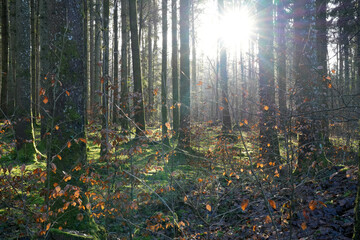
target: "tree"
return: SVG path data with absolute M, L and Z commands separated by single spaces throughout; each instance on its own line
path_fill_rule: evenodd
M 222 131 L 225 133 L 229 133 L 232 129 L 230 112 L 229 105 L 228 84 L 227 60 L 227 51 L 224 42 L 223 36 L 220 36 L 219 44 L 220 50 L 220 79 L 222 95 L 221 97 L 222 107 L 221 106 L 222 112 Z M 223 17 L 224 13 L 224 1 L 222 0 L 218 0 L 218 8 L 220 17 Z
M 276 51 L 277 55 L 277 74 L 278 88 L 279 86 L 278 93 L 279 110 L 280 116 L 280 123 L 283 131 L 285 129 L 285 121 L 287 113 L 287 102 L 286 95 L 287 91 L 286 80 L 286 38 L 285 34 L 286 24 L 286 18 L 285 5 L 284 0 L 279 0 L 277 6 L 277 47 Z
M 179 140 L 179 148 L 183 149 L 190 148 L 190 53 L 189 40 L 190 18 L 190 4 L 189 0 L 180 0 L 180 105 L 180 117 Z
M 101 65 L 102 67 L 101 60 L 101 21 L 100 0 L 96 0 L 95 11 L 95 46 L 94 50 L 95 52 L 95 78 L 94 76 L 92 87 L 94 88 L 94 92 L 95 94 L 93 95 L 94 99 L 94 103 L 93 110 L 94 113 L 98 113 L 98 107 L 99 109 L 101 103 L 101 99 L 99 93 L 101 89 L 100 81 L 101 75 Z
M 1 45 L 2 47 L 1 52 L 2 56 L 1 63 L 2 61 L 1 74 L 1 98 L 0 96 L 1 104 L 1 109 L 6 115 L 7 113 L 7 92 L 8 70 L 8 52 L 9 46 L 8 41 L 9 37 L 8 26 L 8 0 L 2 0 L 1 5 L 2 3 L 1 18 Z
M 31 85 L 30 84 L 30 13 L 29 9 L 30 3 L 29 1 L 16 0 L 16 45 L 17 47 L 15 55 L 17 67 L 16 68 L 16 121 L 15 130 L 16 146 L 19 151 L 27 141 L 28 143 L 32 138 L 30 121 L 28 121 L 30 114 Z M 32 145 L 27 144 L 31 150 Z
M 103 30 L 102 28 L 103 34 L 103 63 L 102 86 L 102 107 L 101 111 L 102 115 L 102 125 L 103 133 L 102 137 L 100 154 L 103 156 L 107 154 L 109 150 L 108 147 L 108 132 L 109 110 L 108 100 L 109 98 L 108 90 L 109 74 L 109 0 L 104 0 L 103 3 Z
M 307 165 L 307 155 L 312 153 L 311 148 L 314 143 L 314 135 L 311 128 L 311 119 L 304 114 L 311 112 L 312 106 L 312 101 L 311 103 L 313 89 L 312 89 L 310 69 L 310 59 L 306 58 L 310 56 L 311 44 L 308 42 L 307 33 L 310 26 L 309 5 L 309 0 L 302 0 L 300 1 L 295 1 L 294 6 L 294 43 L 295 47 L 294 54 L 294 66 L 295 84 L 296 94 L 295 98 L 296 110 L 298 114 L 297 125 L 296 127 L 299 134 L 298 144 L 299 148 L 298 153 L 298 159 L 300 168 Z
M 167 122 L 168 124 L 167 107 L 167 34 L 168 30 L 167 21 L 167 0 L 162 0 L 162 63 L 161 84 L 161 101 L 162 131 L 162 135 L 164 143 L 164 144 L 169 145 L 168 131 Z
M 328 109 L 328 103 L 327 98 L 328 88 L 326 79 L 328 74 L 327 61 L 327 48 L 328 44 L 327 33 L 327 6 L 328 0 L 316 0 L 316 7 L 317 11 L 316 22 L 316 43 L 317 61 L 318 77 L 323 81 L 317 81 L 320 82 L 318 87 L 320 95 L 319 102 L 316 106 L 325 106 L 319 110 Z M 329 131 L 328 126 L 329 124 L 328 119 L 328 115 L 326 111 L 320 115 L 321 122 L 320 125 L 321 129 L 317 137 L 319 143 L 323 143 L 323 145 L 330 143 L 329 136 Z
M 199 99 L 195 96 L 197 96 L 196 83 L 197 79 L 197 75 L 196 70 L 197 72 L 197 67 L 196 60 L 197 62 L 196 53 L 196 40 L 195 19 L 195 1 L 192 1 L 191 6 L 191 25 L 192 29 L 191 34 L 191 49 L 192 53 L 191 70 L 191 83 L 192 93 L 194 101 L 192 101 L 193 105 L 193 111 L 192 113 L 193 117 L 193 121 L 196 121 L 198 118 L 198 103 Z
M 80 196 L 82 201 L 77 206 L 69 209 L 60 217 L 61 211 L 54 211 L 54 218 L 59 217 L 56 224 L 61 225 L 67 222 L 67 228 L 74 228 L 85 231 L 95 236 L 102 238 L 103 236 L 98 227 L 90 216 L 89 211 L 81 207 L 86 205 L 88 201 L 83 191 L 85 188 L 81 180 L 81 176 L 82 170 L 78 171 L 72 171 L 76 167 L 83 169 L 86 162 L 85 119 L 85 89 L 86 83 L 85 60 L 86 52 L 84 32 L 83 30 L 85 22 L 81 14 L 84 8 L 83 2 L 75 1 L 70 1 L 42 0 L 41 5 L 41 14 L 52 12 L 52 16 L 44 20 L 47 24 L 41 26 L 47 28 L 44 31 L 48 32 L 48 45 L 44 46 L 50 54 L 47 56 L 48 64 L 42 66 L 44 72 L 48 73 L 47 77 L 48 87 L 42 97 L 44 105 L 52 105 L 48 113 L 47 132 L 51 134 L 46 134 L 47 150 L 48 187 L 57 186 L 67 194 L 59 196 L 52 209 L 57 207 L 61 208 L 65 205 L 63 201 L 68 201 L 71 197 L 76 198 Z M 80 213 L 83 217 L 83 222 L 81 225 L 77 224 Z M 65 182 L 63 179 L 71 174 L 71 180 Z M 50 196 L 54 196 L 51 190 L 46 200 L 50 202 Z M 66 185 L 71 187 L 66 189 Z M 52 173 L 49 169 L 53 169 Z
M 139 39 L 137 21 L 137 6 L 136 1 L 129 0 L 129 13 L 130 21 L 131 41 L 132 55 L 133 67 L 134 89 L 134 100 L 135 112 L 134 116 L 136 127 L 136 132 L 137 136 L 143 135 L 143 131 L 145 130 L 145 115 L 142 90 L 141 66 L 140 58 Z
M 155 22 L 157 17 L 152 15 L 156 15 L 154 13 L 155 11 L 157 15 L 157 11 L 153 10 L 153 1 L 149 1 L 148 6 L 149 11 L 148 28 L 147 45 L 148 43 L 148 102 L 150 109 L 147 114 L 148 115 L 147 119 L 151 121 L 152 116 L 152 112 L 151 110 L 154 106 L 154 97 L 153 90 L 154 92 L 153 64 L 153 22 Z
M 94 99 L 96 94 L 95 91 L 95 67 L 96 69 L 95 62 L 95 53 L 94 48 L 95 50 L 94 37 L 94 24 L 95 16 L 94 5 L 94 0 L 88 0 L 89 6 L 89 22 L 90 20 L 89 29 L 89 39 L 90 37 L 89 44 L 89 53 L 90 63 L 89 67 L 90 73 L 90 86 L 89 109 L 91 114 L 91 118 L 94 118 L 95 109 L 94 108 L 95 103 Z
M 173 96 L 173 103 L 172 101 L 173 108 L 172 106 L 173 112 L 173 127 L 175 135 L 176 136 L 178 132 L 178 130 L 180 123 L 180 115 L 178 103 L 179 103 L 179 79 L 178 74 L 179 76 L 178 69 L 178 41 L 177 32 L 178 34 L 177 27 L 177 0 L 172 0 L 172 4 L 171 2 L 172 8 L 172 58 L 171 62 L 172 70 L 172 74 Z
M 121 31 L 121 71 L 121 101 L 120 106 L 122 110 L 121 115 L 121 125 L 123 129 L 124 130 L 128 130 L 128 121 L 124 115 L 124 114 L 128 114 L 128 108 L 129 110 L 128 101 L 128 56 L 128 19 L 127 15 L 128 9 L 128 1 L 126 0 L 121 0 L 121 24 L 122 22 Z
M 259 24 L 259 90 L 261 114 L 260 119 L 260 138 L 261 158 L 269 162 L 274 161 L 279 155 L 279 144 L 275 127 L 276 123 L 275 100 L 274 73 L 273 35 L 273 5 L 272 1 L 262 0 L 258 2 Z
M 119 63 L 118 56 L 118 1 L 115 2 L 114 11 L 114 17 L 113 22 L 114 40 L 113 38 L 114 46 L 114 56 L 113 61 L 114 81 L 114 91 L 113 110 L 113 122 L 117 122 L 117 112 L 119 93 L 119 85 L 118 66 L 118 61 Z

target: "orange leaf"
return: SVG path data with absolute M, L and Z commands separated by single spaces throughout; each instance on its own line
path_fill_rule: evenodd
M 71 180 L 71 176 L 70 175 L 66 175 L 64 178 L 65 183 L 66 182 L 70 180 Z
M 244 122 L 247 126 L 248 124 L 248 122 L 245 118 Z
M 332 88 L 332 84 L 330 83 L 328 84 L 328 88 L 332 89 L 330 88 Z
M 87 140 L 83 138 L 79 138 L 80 141 L 86 144 L 87 142 Z
M 48 97 L 46 96 L 44 96 L 43 103 L 46 104 L 48 103 Z
M 91 205 L 92 204 L 88 203 L 87 202 L 86 207 L 89 211 L 91 209 Z
M 187 202 L 188 198 L 187 200 L 187 196 L 184 197 L 184 202 Z
M 244 202 L 241 203 L 241 208 L 244 212 L 247 207 L 249 203 L 249 201 L 250 200 L 246 199 L 242 201 Z
M 169 122 L 168 122 L 166 124 L 165 122 L 165 126 L 168 128 L 166 129 L 170 129 L 170 127 L 171 127 Z
M 210 205 L 208 204 L 207 203 L 206 208 L 210 213 L 212 209 Z
M 59 130 L 59 126 L 57 124 L 55 127 L 56 130 Z
M 273 209 L 276 209 L 276 205 L 275 201 L 271 200 L 268 200 L 268 201 L 270 205 Z
M 264 106 L 264 110 L 267 111 L 269 110 L 269 107 L 268 106 Z
M 330 71 L 333 72 L 331 73 L 335 74 L 335 70 L 334 69 Z
M 197 83 L 197 86 L 201 86 L 203 83 L 204 82 L 200 81 Z
M 267 224 L 271 222 L 271 219 L 269 215 L 267 215 L 265 219 L 265 223 Z
M 59 187 L 58 185 L 55 189 L 56 192 L 59 193 L 61 189 L 60 185 Z
M 46 231 L 50 229 L 51 223 L 48 223 L 46 227 Z
M 311 200 L 309 204 L 310 211 L 311 209 L 312 211 L 316 209 L 317 202 L 313 200 Z
M 58 229 L 61 231 L 63 229 L 60 225 Z
M 60 160 L 62 160 L 62 157 L 58 154 L 57 153 L 57 158 Z
M 45 89 L 41 88 L 40 88 L 39 92 L 39 96 L 45 95 Z
M 71 142 L 69 140 L 67 143 L 67 147 L 70 148 L 71 146 Z
M 65 91 L 65 92 L 67 95 L 68 97 L 70 95 L 69 91 Z
M 219 108 L 220 112 L 221 111 L 225 108 L 221 106 Z
M 302 230 L 306 230 L 307 228 L 307 226 L 305 222 L 304 221 L 301 225 Z

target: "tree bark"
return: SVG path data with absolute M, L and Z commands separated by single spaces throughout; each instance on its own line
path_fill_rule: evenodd
M 121 41 L 122 39 L 121 46 L 121 104 L 120 106 L 122 110 L 121 115 L 121 125 L 123 130 L 127 131 L 129 127 L 127 118 L 126 114 L 128 114 L 129 105 L 128 104 L 128 19 L 127 15 L 128 11 L 128 1 L 126 0 L 121 0 L 121 24 L 122 22 L 121 31 L 122 31 L 121 36 Z
M 195 12 L 194 4 L 195 6 L 195 1 L 192 1 L 191 6 L 191 25 L 192 29 L 191 33 L 191 49 L 192 53 L 191 72 L 192 96 L 193 102 L 192 100 L 193 105 L 192 118 L 194 122 L 196 122 L 198 118 L 198 100 L 199 102 L 198 96 L 197 98 L 198 94 L 196 87 L 197 75 L 197 70 L 196 65 L 197 67 L 196 60 L 197 62 L 196 55 L 196 42 L 195 21 L 195 15 L 194 10 Z
M 118 112 L 117 108 L 119 105 L 119 77 L 118 70 L 119 72 L 118 66 L 119 62 L 118 57 L 118 11 L 118 1 L 115 2 L 114 11 L 113 27 L 114 35 L 114 41 L 113 39 L 114 45 L 114 58 L 113 62 L 114 80 L 114 91 L 113 110 L 113 122 L 116 123 L 118 118 Z
M 24 144 L 32 139 L 30 121 L 27 120 L 30 118 L 31 91 L 30 76 L 30 0 L 17 0 L 16 3 L 16 47 L 17 47 L 15 55 L 16 63 L 16 116 L 15 134 L 16 142 L 16 146 L 19 151 L 24 146 Z M 32 144 L 28 146 L 32 149 Z
M 273 33 L 273 4 L 271 1 L 263 0 L 260 1 L 258 6 L 259 20 L 259 43 L 259 86 L 260 108 L 261 113 L 260 122 L 260 149 L 261 158 L 266 162 L 272 162 L 279 157 L 279 145 L 276 130 L 275 128 L 276 124 L 275 88 L 274 83 L 274 74 Z
M 167 0 L 162 0 L 162 64 L 161 85 L 161 113 L 162 119 L 161 117 L 162 125 L 162 134 L 163 144 L 169 145 L 168 131 L 167 122 L 168 124 L 167 103 L 167 38 L 168 28 L 167 23 L 168 25 L 167 16 L 167 4 L 168 6 Z
M 179 140 L 179 148 L 184 149 L 190 148 L 190 129 L 190 66 L 190 53 L 189 40 L 190 18 L 190 0 L 180 0 L 180 104 L 180 117 Z
M 178 103 L 179 103 L 179 82 L 178 61 L 178 41 L 177 32 L 178 34 L 177 27 L 177 0 L 172 0 L 172 58 L 171 62 L 172 68 L 172 74 L 173 96 L 173 100 L 172 104 L 173 114 L 173 127 L 175 138 L 177 135 L 180 122 L 180 115 Z
M 279 0 L 277 7 L 277 52 L 277 66 L 278 88 L 278 100 L 279 104 L 280 122 L 281 129 L 284 131 L 285 129 L 285 124 L 287 113 L 287 101 L 286 96 L 287 92 L 286 79 L 286 37 L 285 38 L 286 20 L 287 22 L 284 1 L 285 0 Z
M 135 111 L 134 118 L 136 126 L 136 135 L 141 136 L 145 130 L 145 117 L 144 108 L 142 87 L 141 68 L 139 42 L 137 18 L 137 7 L 136 1 L 129 0 L 129 12 L 130 22 L 131 40 L 132 56 L 133 66 L 134 88 L 134 103 Z
M 9 60 L 8 61 L 9 45 L 9 32 L 8 27 L 9 23 L 8 18 L 8 0 L 2 0 L 1 21 L 1 44 L 2 48 L 1 52 L 2 56 L 1 62 L 2 60 L 1 75 L 1 109 L 6 116 L 7 114 L 7 99 L 8 87 L 7 85 L 9 72 L 7 71 L 9 70 L 8 66 Z M 6 117 L 1 114 L 0 116 Z

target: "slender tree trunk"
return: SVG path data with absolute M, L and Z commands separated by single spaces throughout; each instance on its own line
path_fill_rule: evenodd
M 16 106 L 16 120 L 15 131 L 16 145 L 18 150 L 22 148 L 25 142 L 32 139 L 30 121 L 26 121 L 30 116 L 31 93 L 30 74 L 30 0 L 16 0 L 16 28 L 17 32 L 16 39 L 16 46 L 17 46 L 15 58 L 16 58 Z
M 192 53 L 191 72 L 192 96 L 193 94 L 192 100 L 193 98 L 192 104 L 193 102 L 193 110 L 192 114 L 193 118 L 193 121 L 196 122 L 198 118 L 198 100 L 199 102 L 198 96 L 197 98 L 198 94 L 196 87 L 197 75 L 197 69 L 196 60 L 197 62 L 196 53 L 196 38 L 195 23 L 195 19 L 194 14 L 195 16 L 194 10 L 195 12 L 194 4 L 195 6 L 195 1 L 192 1 L 191 6 L 191 16 L 192 36 L 192 44 L 191 42 L 192 49 L 191 47 Z
M 118 57 L 118 11 L 118 1 L 115 2 L 113 24 L 114 38 L 113 43 L 114 41 L 114 58 L 113 62 L 114 80 L 114 91 L 113 110 L 113 122 L 116 123 L 118 118 L 118 112 L 117 108 L 119 105 L 119 80 L 118 71 L 119 73 L 118 66 L 119 62 Z
M 101 65 L 102 67 L 101 58 L 101 21 L 100 0 L 96 0 L 95 13 L 95 49 L 94 47 L 95 55 L 95 74 L 94 81 L 92 85 L 94 88 L 94 101 L 93 108 L 94 116 L 97 116 L 99 112 L 98 110 L 100 106 L 101 102 L 100 94 L 99 93 L 101 90 L 101 80 L 100 82 L 101 76 Z
M 121 102 L 120 106 L 122 110 L 121 115 L 121 125 L 123 129 L 123 130 L 127 131 L 129 127 L 127 117 L 125 114 L 128 114 L 129 110 L 128 97 L 128 19 L 127 15 L 128 11 L 128 1 L 126 0 L 121 0 L 121 24 L 122 22 L 121 31 L 121 67 Z
M 232 126 L 229 105 L 228 82 L 227 61 L 227 52 L 226 47 L 224 44 L 224 40 L 221 35 L 219 40 L 220 46 L 220 78 L 222 93 L 221 99 L 222 107 L 222 130 L 224 133 L 228 133 L 232 130 Z M 218 7 L 220 18 L 224 16 L 224 1 L 222 0 L 218 0 Z
M 104 0 L 103 3 L 103 30 L 102 28 L 103 34 L 103 62 L 102 85 L 102 123 L 102 128 L 106 134 L 103 134 L 101 144 L 101 156 L 103 156 L 109 152 L 108 145 L 108 137 L 107 133 L 109 117 L 109 106 L 108 102 L 109 96 L 108 92 L 109 70 L 109 0 Z
M 190 53 L 189 40 L 190 18 L 190 0 L 180 0 L 180 104 L 180 117 L 179 140 L 179 148 L 184 149 L 190 148 L 190 132 L 191 128 L 190 123 Z
M 317 60 L 318 67 L 320 76 L 317 77 L 321 78 L 319 89 L 320 91 L 319 104 L 318 102 L 317 106 L 322 106 L 326 111 L 328 108 L 328 88 L 327 84 L 326 79 L 328 73 L 327 64 L 327 48 L 328 44 L 327 35 L 327 19 L 326 21 L 327 13 L 326 15 L 327 9 L 327 4 L 328 0 L 317 0 L 316 3 L 317 14 L 316 23 L 316 27 L 317 31 L 316 36 Z M 328 116 L 325 110 L 324 113 L 319 117 L 321 120 L 321 124 L 320 122 L 321 129 L 319 132 L 318 140 L 324 145 L 328 145 L 330 143 L 329 136 L 329 127 Z
M 172 68 L 172 74 L 173 96 L 173 103 L 172 101 L 173 107 L 172 105 L 173 113 L 173 128 L 175 137 L 176 137 L 178 132 L 180 122 L 180 115 L 178 103 L 179 103 L 179 85 L 178 58 L 178 43 L 177 32 L 178 34 L 177 27 L 177 0 L 172 0 L 172 58 L 171 62 Z
M 137 7 L 136 1 L 129 0 L 129 12 L 130 22 L 131 40 L 132 56 L 133 66 L 134 88 L 134 101 L 135 113 L 134 115 L 136 127 L 136 132 L 137 136 L 142 136 L 145 129 L 145 119 L 144 108 L 142 88 L 141 67 L 140 57 L 139 42 L 138 30 L 137 23 Z
M 95 67 L 96 69 L 95 60 L 95 54 L 94 33 L 94 19 L 95 21 L 94 14 L 94 0 L 88 0 L 89 2 L 89 12 L 90 18 L 89 16 L 90 21 L 89 28 L 89 35 L 90 39 L 89 44 L 90 66 L 90 104 L 90 118 L 93 119 L 94 117 L 94 107 L 95 103 L 94 99 L 96 94 L 95 91 L 95 79 L 96 81 L 95 74 Z
M 295 98 L 296 110 L 299 115 L 297 122 L 297 130 L 299 134 L 298 144 L 299 148 L 298 155 L 300 169 L 308 165 L 308 154 L 312 152 L 311 148 L 314 143 L 314 136 L 312 133 L 310 116 L 303 116 L 307 112 L 311 112 L 311 108 L 312 108 L 310 100 L 312 97 L 313 88 L 312 88 L 310 71 L 306 57 L 310 54 L 309 44 L 306 44 L 307 34 L 309 27 L 310 27 L 309 18 L 308 0 L 302 0 L 300 1 L 296 1 L 294 5 L 294 42 L 295 46 L 294 59 L 294 66 L 295 84 L 296 94 Z M 307 98 L 307 102 L 303 100 Z
M 153 12 L 152 5 L 153 7 L 152 1 L 149 1 L 149 10 L 152 12 L 149 12 L 149 16 L 153 17 L 148 21 L 148 40 L 147 38 L 148 46 L 148 103 L 150 108 L 148 112 L 148 117 L 147 119 L 151 121 L 152 114 L 152 110 L 154 107 L 154 96 L 153 91 L 154 91 L 153 70 L 153 50 L 152 46 L 153 42 L 152 43 L 153 27 L 153 19 L 155 18 L 152 13 Z
M 258 6 L 259 18 L 259 41 L 259 85 L 260 107 L 261 114 L 260 121 L 260 138 L 261 158 L 267 162 L 272 162 L 279 157 L 279 145 L 275 128 L 276 124 L 276 120 L 274 116 L 276 115 L 275 98 L 274 73 L 273 34 L 273 11 L 273 2 L 266 0 L 260 1 Z
M 8 24 L 8 0 L 2 0 L 1 2 L 2 6 L 1 13 L 1 44 L 2 48 L 1 52 L 2 56 L 1 62 L 2 62 L 1 72 L 0 77 L 1 75 L 1 109 L 6 116 L 7 114 L 7 99 L 8 87 L 7 85 L 9 72 L 8 63 L 9 63 L 8 59 L 9 41 L 8 43 L 9 37 Z M 0 116 L 5 117 L 1 113 Z
M 8 90 L 7 97 L 8 95 L 7 109 L 8 115 L 14 114 L 15 100 L 16 86 L 16 51 L 17 47 L 16 40 L 16 27 L 17 23 L 16 18 L 16 0 L 9 0 L 9 14 L 10 26 L 9 31 L 10 29 L 9 54 L 9 74 L 7 80 Z
M 167 23 L 168 25 L 167 16 L 167 4 L 168 6 L 167 0 L 162 0 L 162 64 L 161 85 L 161 111 L 162 121 L 162 136 L 164 144 L 169 145 L 168 131 L 167 122 L 168 124 L 167 103 L 167 44 L 167 38 L 168 28 Z
M 280 125 L 283 131 L 285 130 L 285 122 L 287 114 L 287 101 L 286 96 L 287 92 L 286 81 L 286 39 L 285 35 L 286 23 L 286 14 L 284 4 L 284 0 L 278 0 L 277 11 L 277 58 L 278 56 L 277 63 L 278 89 L 278 97 L 280 116 Z

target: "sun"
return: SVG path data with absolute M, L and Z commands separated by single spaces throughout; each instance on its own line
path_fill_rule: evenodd
M 199 36 L 199 45 L 202 51 L 206 54 L 216 49 L 218 41 L 222 40 L 228 51 L 235 51 L 247 48 L 249 41 L 254 34 L 254 20 L 250 11 L 247 6 L 235 7 L 228 7 L 221 18 L 218 13 L 216 1 L 210 1 L 204 10 L 204 11 L 200 17 Z

